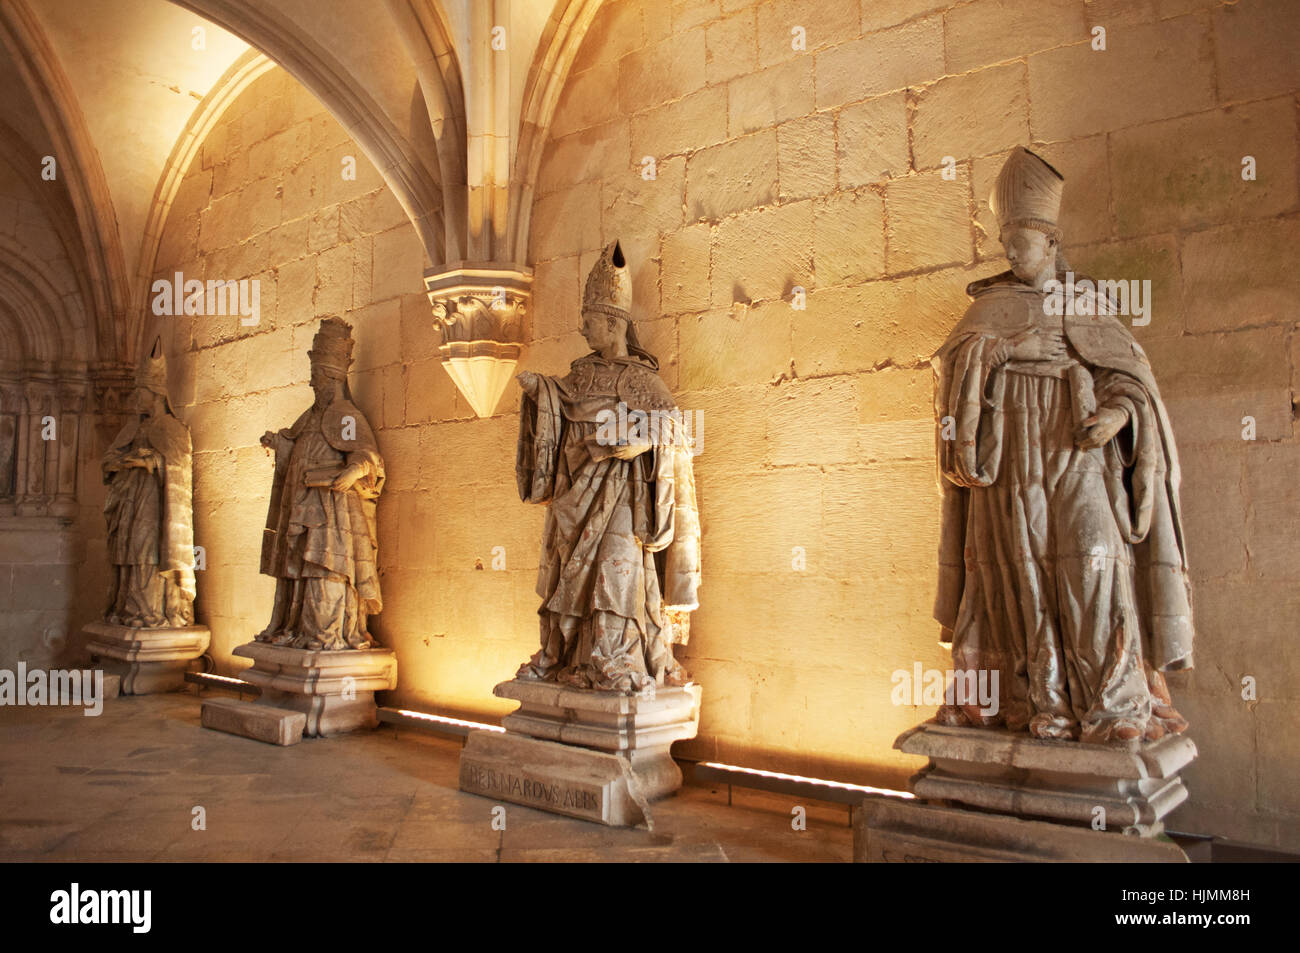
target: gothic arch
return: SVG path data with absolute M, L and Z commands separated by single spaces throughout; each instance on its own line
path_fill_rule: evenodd
M 199 155 L 203 142 L 229 106 L 257 79 L 276 65 L 256 49 L 250 49 L 238 58 L 198 105 L 174 146 L 160 177 L 147 218 L 137 273 L 133 282 L 133 311 L 128 336 L 134 354 L 138 354 L 149 325 L 149 294 L 160 244 L 174 199 L 193 160 Z
M 90 359 L 91 334 L 69 314 L 63 298 L 43 274 L 43 263 L 33 260 L 21 244 L 5 236 L 0 236 L 0 294 L 10 315 L 16 320 L 21 363 L 28 365 L 42 365 L 49 370 L 61 364 L 83 364 Z
M 539 41 L 525 88 L 519 120 L 519 135 L 509 197 L 510 236 L 505 250 L 507 259 L 523 263 L 529 256 L 531 213 L 536 182 L 557 104 L 583 39 L 601 5 L 602 0 L 556 0 L 555 7 Z
M 94 359 L 105 363 L 129 359 L 128 343 L 124 336 L 129 304 L 129 288 L 111 197 L 95 145 L 90 136 L 78 100 L 40 24 L 25 0 L 7 0 L 0 4 L 0 38 L 11 55 L 38 110 L 42 123 L 56 146 L 59 176 L 67 190 L 74 208 L 80 240 L 80 261 L 87 269 L 90 296 L 86 303 L 94 315 Z

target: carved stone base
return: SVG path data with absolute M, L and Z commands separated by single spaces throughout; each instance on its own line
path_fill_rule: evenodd
M 911 788 L 918 798 L 930 801 L 946 801 L 1013 816 L 1089 826 L 1102 817 L 1106 830 L 1155 837 L 1164 829 L 1161 820 L 1188 797 L 1178 772 L 1196 758 L 1196 746 L 1186 735 L 1170 735 L 1158 741 L 1120 747 L 1035 739 L 1024 733 L 966 727 L 950 727 L 928 721 L 904 733 L 894 743 L 896 749 L 930 758 L 930 764 L 911 779 Z
M 206 651 L 210 643 L 210 630 L 203 625 L 169 628 L 139 628 L 102 622 L 91 622 L 82 629 L 91 658 L 107 673 L 120 676 L 120 690 L 123 695 L 139 695 L 182 690 L 185 685 L 184 677 L 196 659 Z
M 564 687 L 550 683 L 517 679 L 497 685 L 493 694 L 521 702 L 521 708 L 503 719 L 506 734 L 475 730 L 469 734 L 460 762 L 460 788 L 465 791 L 615 826 L 632 826 L 649 820 L 649 804 L 676 791 L 682 783 L 681 771 L 670 755 L 671 743 L 697 735 L 701 689 L 698 685 L 659 689 L 654 699 Z
M 306 724 L 306 717 L 302 712 L 278 708 L 251 702 L 226 698 L 212 698 L 204 701 L 201 710 L 201 724 L 205 727 L 281 746 L 288 746 L 301 742 Z
M 378 723 L 374 692 L 396 688 L 396 659 L 392 650 L 380 647 L 360 650 L 316 651 L 249 642 L 236 648 L 233 654 L 254 660 L 254 665 L 239 674 L 244 680 L 260 688 L 262 692 L 255 704 L 301 712 L 306 716 L 304 733 L 308 736 L 329 736 L 363 728 L 374 728 Z
M 871 863 L 946 862 L 1120 862 L 1183 863 L 1189 860 L 1178 846 L 1164 837 L 1141 837 L 1068 825 L 891 799 L 867 799 L 854 814 L 854 861 Z

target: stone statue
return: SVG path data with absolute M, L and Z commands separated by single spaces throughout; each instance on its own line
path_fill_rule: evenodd
M 1034 153 L 1019 147 L 1004 164 L 990 200 L 1011 270 L 968 286 L 972 305 L 934 357 L 938 467 L 943 496 L 939 583 L 935 614 L 952 646 L 955 671 L 998 675 L 998 711 L 958 698 L 941 708 L 936 720 L 947 725 L 1000 725 L 1041 738 L 1117 744 L 1157 739 L 1188 727 L 1172 704 L 1161 672 L 1191 668 L 1193 632 L 1190 591 L 1179 500 L 1180 470 L 1170 423 L 1145 353 L 1102 296 L 1084 296 L 1072 309 L 1052 305 L 1065 271 L 1057 223 L 1064 177 Z
M 315 402 L 289 429 L 266 433 L 260 442 L 275 453 L 275 471 L 261 558 L 261 571 L 278 579 L 271 621 L 255 641 L 312 650 L 364 649 L 371 646 L 366 617 L 381 611 L 382 603 L 377 568 L 376 504 L 385 479 L 384 465 L 369 423 L 353 402 L 346 376 L 352 359 L 351 326 L 335 316 L 322 321 L 309 353 Z
M 568 376 L 553 377 L 524 372 L 518 376 L 523 392 L 517 462 L 518 487 L 523 501 L 549 504 L 542 538 L 538 582 L 541 648 L 515 677 L 551 680 L 572 687 L 651 695 L 657 686 L 682 686 L 690 679 L 673 656 L 672 644 L 685 641 L 684 614 L 698 607 L 700 536 L 690 447 L 672 396 L 658 374 L 658 360 L 640 346 L 631 316 L 631 277 L 618 242 L 607 245 L 585 283 L 581 330 L 593 352 L 572 362 Z
M 160 337 L 137 369 L 135 395 L 137 413 L 126 423 L 103 457 L 102 466 L 107 492 L 104 511 L 107 522 L 107 550 L 111 568 L 110 595 L 104 621 L 112 625 L 142 628 L 193 626 L 195 593 L 192 494 L 192 446 L 189 430 L 174 414 L 168 399 L 166 364 Z

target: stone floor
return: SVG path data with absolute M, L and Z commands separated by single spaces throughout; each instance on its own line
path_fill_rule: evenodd
M 492 830 L 492 801 L 457 791 L 459 740 L 388 728 L 281 748 L 199 727 L 200 702 L 193 686 L 179 694 L 109 699 L 99 717 L 85 717 L 78 708 L 0 708 L 0 861 L 826 861 L 850 861 L 853 847 L 846 806 L 807 802 L 807 831 L 792 831 L 792 798 L 739 789 L 715 788 L 686 787 L 654 808 L 655 829 L 614 829 L 508 804 L 505 831 Z M 207 830 L 192 830 L 196 807 L 204 808 Z

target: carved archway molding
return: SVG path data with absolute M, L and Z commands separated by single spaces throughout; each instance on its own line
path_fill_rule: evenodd
M 91 374 L 86 360 L 86 328 L 77 328 L 65 305 L 65 300 L 44 274 L 41 262 L 30 255 L 25 247 L 6 236 L 0 236 L 0 331 L 6 340 L 0 355 L 0 515 L 51 515 L 70 519 L 77 511 L 76 496 L 82 424 L 91 392 Z
M 524 92 L 519 120 L 518 141 L 511 178 L 508 216 L 510 227 L 505 253 L 511 260 L 524 261 L 530 259 L 530 231 L 532 206 L 536 183 L 558 101 L 582 42 L 603 0 L 558 0 L 538 44 Z
M 0 4 L 0 39 L 12 57 L 56 150 L 58 174 L 71 199 L 80 233 L 81 257 L 89 275 L 90 300 L 86 301 L 94 315 L 93 359 L 112 362 L 129 356 L 125 334 L 130 292 L 111 196 L 98 154 L 87 127 L 79 103 L 55 53 L 26 0 L 6 0 Z

